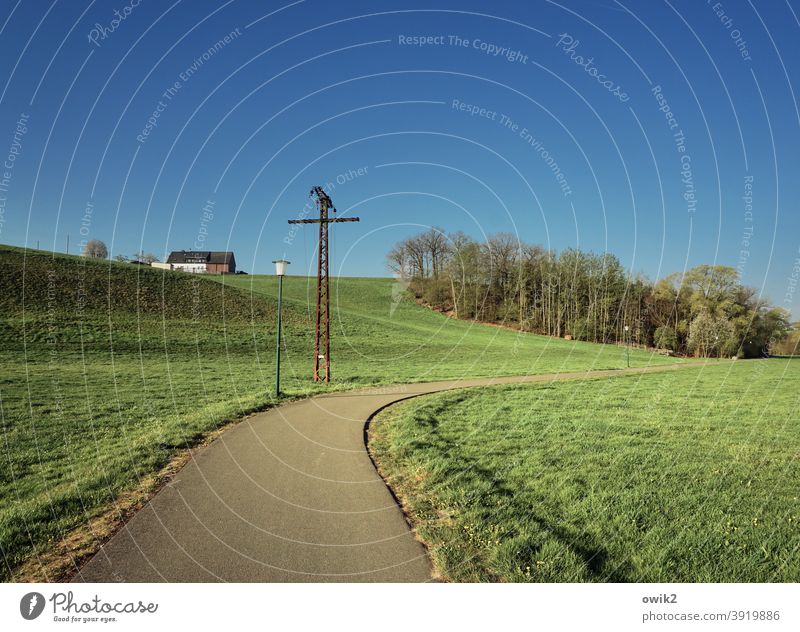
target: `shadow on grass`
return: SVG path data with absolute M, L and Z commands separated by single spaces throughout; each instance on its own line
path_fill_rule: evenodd
M 552 520 L 547 520 L 530 511 L 525 511 L 525 521 L 534 524 L 543 532 L 549 535 L 566 548 L 573 552 L 582 561 L 589 573 L 589 581 L 624 583 L 632 581 L 626 565 L 617 561 L 612 561 L 608 550 L 599 544 L 586 532 L 575 532 L 554 524 Z M 516 508 L 513 501 L 519 497 L 519 490 L 512 489 L 509 485 L 496 480 L 496 472 L 478 465 L 475 461 L 462 457 L 461 462 L 463 466 L 461 472 L 472 470 L 481 481 L 490 481 L 492 485 L 491 497 L 500 495 L 510 506 Z M 527 556 L 525 551 L 520 551 L 526 559 L 519 559 L 519 566 L 525 566 L 545 544 L 544 539 L 531 548 Z M 483 504 L 482 509 L 489 517 L 495 508 Z M 516 533 L 508 533 L 504 535 L 513 537 Z

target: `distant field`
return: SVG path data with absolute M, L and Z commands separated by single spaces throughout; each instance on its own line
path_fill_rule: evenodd
M 137 266 L 0 246 L 0 364 L 0 410 L 3 458 L 0 467 L 0 579 L 8 579 L 33 553 L 47 550 L 70 530 L 98 515 L 123 494 L 144 483 L 180 451 L 226 422 L 273 403 L 276 302 L 276 278 L 251 276 L 205 278 Z M 447 319 L 404 299 L 399 287 L 389 279 L 342 279 L 335 283 L 333 338 L 333 385 L 315 387 L 310 380 L 313 343 L 312 301 L 315 280 L 289 276 L 285 283 L 285 345 L 282 384 L 288 398 L 326 389 L 451 378 L 625 366 L 625 351 L 619 347 L 567 342 Z M 675 361 L 633 350 L 633 365 Z
M 506 386 L 447 392 L 394 405 L 378 416 L 370 429 L 370 446 L 384 476 L 403 501 L 421 538 L 428 544 L 438 574 L 451 581 L 800 582 L 800 422 L 797 415 L 800 389 L 800 358 L 749 361 L 656 374 L 522 386 Z
M 623 368 L 626 364 L 625 349 L 616 345 L 599 345 L 540 336 L 448 318 L 405 299 L 400 285 L 390 279 L 362 278 L 345 278 L 332 282 L 332 351 L 334 380 L 347 383 L 401 383 L 467 377 L 545 373 L 574 370 Z M 284 297 L 293 310 L 310 315 L 314 314 L 316 280 L 303 277 L 286 277 L 284 284 Z M 224 283 L 241 289 L 256 297 L 276 297 L 277 282 L 274 276 L 242 276 L 224 277 Z M 309 348 L 292 347 L 290 351 L 293 371 L 298 371 L 298 377 L 307 377 L 310 366 Z M 640 366 L 681 361 L 643 351 L 631 350 L 631 366 Z

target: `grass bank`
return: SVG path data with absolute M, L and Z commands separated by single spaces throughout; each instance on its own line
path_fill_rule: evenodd
M 370 447 L 383 475 L 402 501 L 421 538 L 428 544 L 438 575 L 451 581 L 797 582 L 800 578 L 800 437 L 797 414 L 800 360 L 772 359 L 645 375 L 533 385 L 481 388 L 444 393 L 397 404 L 378 415 L 370 429 Z

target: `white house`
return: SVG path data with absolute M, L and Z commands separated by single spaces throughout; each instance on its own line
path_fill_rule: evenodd
M 236 267 L 234 253 L 230 251 L 172 251 L 169 256 L 166 263 L 174 270 L 179 270 L 190 273 L 229 274 L 235 273 Z

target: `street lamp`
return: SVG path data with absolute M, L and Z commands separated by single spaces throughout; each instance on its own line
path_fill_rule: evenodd
M 277 326 L 276 349 L 276 369 L 275 392 L 276 397 L 280 397 L 280 366 L 281 344 L 282 310 L 282 283 L 283 277 L 286 273 L 286 267 L 290 262 L 286 260 L 281 259 L 273 261 L 276 267 L 276 274 L 278 278 L 278 311 Z
M 625 341 L 626 347 L 626 355 L 627 367 L 630 368 L 630 353 L 629 336 L 628 334 L 629 330 L 629 326 L 625 324 L 624 329 L 625 334 L 624 335 L 626 339 Z

